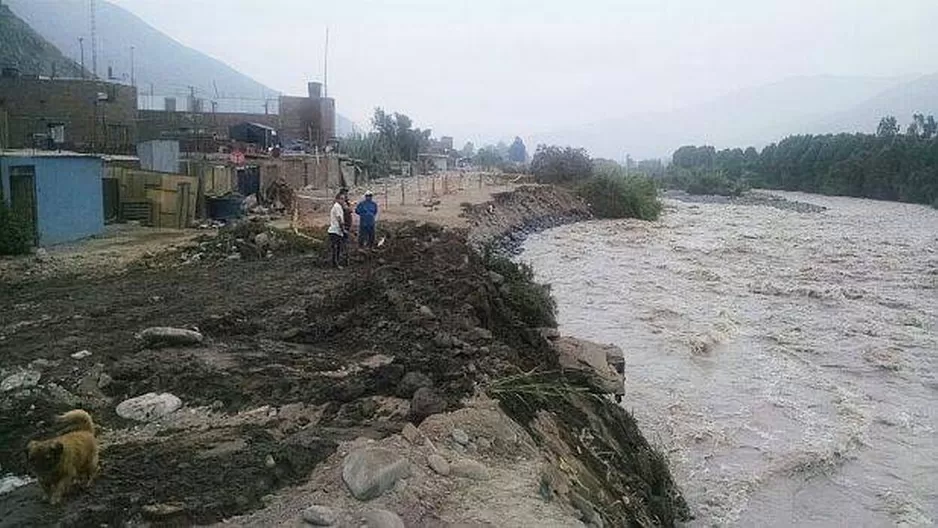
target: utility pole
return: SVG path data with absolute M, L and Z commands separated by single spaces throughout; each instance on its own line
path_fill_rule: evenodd
M 85 79 L 86 75 L 84 55 L 84 48 L 83 44 L 84 38 L 80 36 L 78 39 L 80 47 L 80 57 L 81 75 L 82 79 Z
M 131 79 L 131 85 L 136 87 L 135 80 L 135 75 L 134 54 L 135 46 L 130 46 L 130 65 L 131 73 L 130 71 Z
M 97 60 L 96 31 L 96 5 L 95 0 L 90 0 L 90 25 L 91 35 L 92 57 L 92 79 L 98 79 Z
M 326 25 L 325 36 L 324 61 L 323 90 L 324 92 L 323 96 L 328 98 L 328 63 L 329 41 L 329 27 Z

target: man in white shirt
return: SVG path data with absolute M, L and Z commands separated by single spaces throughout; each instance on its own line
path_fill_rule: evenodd
M 345 226 L 344 218 L 343 195 L 340 193 L 335 196 L 334 203 L 330 211 L 330 223 L 328 231 L 331 249 L 331 258 L 332 266 L 336 268 L 341 268 L 340 263 L 340 256 L 344 239 L 348 226 Z

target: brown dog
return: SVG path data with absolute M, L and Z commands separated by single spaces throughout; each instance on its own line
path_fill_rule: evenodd
M 27 456 L 30 467 L 37 478 L 51 504 L 58 504 L 63 496 L 77 481 L 89 486 L 99 470 L 98 447 L 95 437 L 95 426 L 89 413 L 83 410 L 72 410 L 60 416 L 57 421 L 70 426 L 70 431 L 51 439 L 39 441 L 34 440 L 29 442 L 27 448 Z

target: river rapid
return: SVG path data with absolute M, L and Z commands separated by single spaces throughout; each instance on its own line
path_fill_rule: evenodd
M 665 453 L 695 515 L 690 526 L 931 526 L 938 520 L 938 210 L 916 205 L 776 192 L 785 199 L 827 207 L 823 212 L 804 212 L 760 205 L 689 203 L 668 199 L 661 221 L 591 221 L 563 226 L 529 237 L 519 258 L 534 267 L 538 280 L 550 283 L 558 303 L 561 332 L 622 347 L 626 360 L 626 394 L 623 405 L 634 413 L 647 438 Z

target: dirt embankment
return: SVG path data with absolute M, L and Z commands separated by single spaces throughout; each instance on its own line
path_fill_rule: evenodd
M 494 221 L 472 216 L 471 245 L 463 231 L 407 223 L 386 226 L 387 243 L 376 251 L 354 254 L 347 269 L 326 269 L 321 251 L 237 259 L 163 259 L 110 276 L 84 279 L 56 278 L 0 284 L 0 467 L 3 473 L 26 475 L 23 447 L 30 438 L 51 436 L 53 415 L 77 406 L 91 411 L 102 428 L 102 475 L 91 489 L 73 494 L 61 507 L 45 504 L 35 483 L 0 495 L 0 525 L 178 525 L 234 519 L 234 524 L 298 524 L 298 506 L 320 500 L 340 507 L 352 526 L 361 512 L 379 503 L 397 513 L 408 526 L 449 526 L 467 522 L 522 526 L 541 515 L 594 525 L 670 524 L 687 510 L 662 460 L 649 447 L 626 412 L 614 404 L 594 380 L 562 369 L 554 346 L 541 330 L 525 323 L 524 308 L 472 246 L 550 217 L 568 218 L 568 198 L 554 194 L 554 207 L 536 207 L 539 187 L 516 196 L 496 198 L 493 208 L 512 220 Z M 352 500 L 338 473 L 347 454 L 369 443 L 398 447 L 413 462 L 409 487 L 397 486 L 375 502 Z M 174 394 L 184 407 L 156 420 L 135 423 L 116 414 L 117 403 L 149 392 Z M 151 325 L 197 328 L 205 338 L 196 346 L 157 347 L 134 336 Z M 452 412 L 488 392 L 502 404 L 458 420 Z M 460 469 L 462 476 L 427 473 L 427 455 L 438 454 Z M 409 452 L 399 445 L 409 423 L 421 424 Z M 533 217 L 503 210 L 513 199 L 528 204 Z M 500 516 L 498 508 L 519 509 L 514 522 Z M 504 426 L 500 417 L 512 417 L 519 425 Z M 513 505 L 498 504 L 505 496 L 518 499 Z
M 491 201 L 466 207 L 464 214 L 468 218 L 469 230 L 469 241 L 477 250 L 492 244 L 497 251 L 512 254 L 516 252 L 529 234 L 565 224 L 588 219 L 591 215 L 588 205 L 572 192 L 564 188 L 547 185 L 531 185 L 520 187 L 509 192 L 494 194 Z

